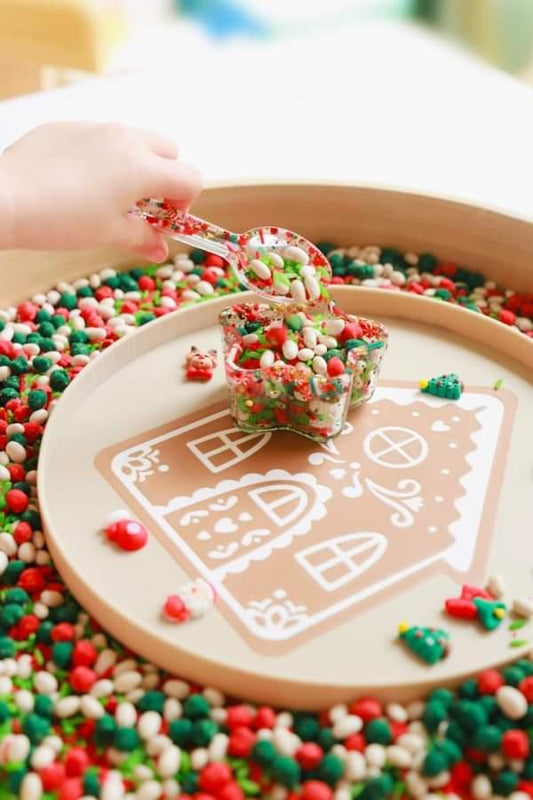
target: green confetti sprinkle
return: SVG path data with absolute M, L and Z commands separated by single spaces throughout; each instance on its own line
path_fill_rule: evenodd
M 526 639 L 515 639 L 510 642 L 510 647 L 515 648 L 523 647 L 528 645 L 528 640 Z
M 499 390 L 503 388 L 504 383 L 504 379 L 500 378 L 501 379 L 496 380 L 493 387 L 495 391 L 496 390 Z
M 523 619 L 517 619 L 513 621 L 512 621 L 509 626 L 509 630 L 512 631 L 518 630 L 522 628 L 527 624 L 527 620 Z

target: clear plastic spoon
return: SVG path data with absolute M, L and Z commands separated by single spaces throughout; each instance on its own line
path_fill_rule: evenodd
M 139 202 L 131 212 L 148 221 L 153 227 L 168 237 L 197 248 L 219 255 L 228 261 L 236 273 L 240 282 L 248 289 L 272 302 L 301 305 L 308 304 L 321 304 L 329 299 L 327 288 L 332 278 L 331 267 L 326 257 L 317 247 L 303 237 L 287 229 L 270 226 L 263 226 L 241 233 L 235 233 L 174 208 L 169 201 L 148 199 Z

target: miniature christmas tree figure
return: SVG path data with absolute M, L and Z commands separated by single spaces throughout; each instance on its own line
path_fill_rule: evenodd
M 427 393 L 434 396 L 452 400 L 458 400 L 464 390 L 464 385 L 460 380 L 456 374 L 451 373 L 447 375 L 443 375 L 419 382 L 420 389 L 423 393 Z
M 486 630 L 492 631 L 498 627 L 506 615 L 506 606 L 503 602 L 496 600 L 488 600 L 481 598 L 474 598 L 473 602 L 477 609 L 477 618 Z
M 449 653 L 450 649 L 449 635 L 446 631 L 436 628 L 416 626 L 410 626 L 403 621 L 399 626 L 399 631 L 400 637 L 414 654 L 429 664 L 434 664 L 446 657 Z

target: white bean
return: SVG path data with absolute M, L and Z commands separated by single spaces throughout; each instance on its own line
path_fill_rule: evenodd
M 528 702 L 525 696 L 519 690 L 512 686 L 505 685 L 499 688 L 496 693 L 496 700 L 500 708 L 507 717 L 512 720 L 517 720 L 523 718 L 526 714 L 528 710 Z
M 297 246 L 286 246 L 283 251 L 283 255 L 284 259 L 298 263 L 304 266 L 309 263 L 309 257 L 307 253 L 301 248 Z
M 116 692 L 125 694 L 137 688 L 142 683 L 142 675 L 135 670 L 131 670 L 122 673 L 115 678 L 114 683 L 114 688 Z
M 357 733 L 363 729 L 363 721 L 358 715 L 352 714 L 346 714 L 346 715 L 336 720 L 333 726 L 333 733 L 336 738 L 341 739 L 345 739 L 352 735 Z
M 95 663 L 94 669 L 97 674 L 101 674 L 105 672 L 110 668 L 114 666 L 116 662 L 117 656 L 116 652 L 109 648 L 103 650 L 99 653 L 98 657 Z
M 139 800 L 158 800 L 162 793 L 162 786 L 158 781 L 152 780 L 148 780 L 141 784 L 141 786 L 136 790 L 135 797 Z
M 56 754 L 55 750 L 48 745 L 40 744 L 34 751 L 31 757 L 30 763 L 33 768 L 38 770 L 50 764 L 55 760 Z
M 66 718 L 74 716 L 79 710 L 81 701 L 79 697 L 74 695 L 61 698 L 55 703 L 55 714 L 60 718 Z
M 272 366 L 274 362 L 275 358 L 274 351 L 267 349 L 263 353 L 260 359 L 260 367 L 264 369 Z
M 533 616 L 533 598 L 529 597 L 521 597 L 523 598 L 518 598 L 513 601 L 513 610 L 516 615 L 527 618 Z
M 309 296 L 311 300 L 315 300 L 319 298 L 321 293 L 320 285 L 316 278 L 311 276 L 309 276 L 304 279 L 305 287 Z
M 334 318 L 332 319 L 328 319 L 324 324 L 324 329 L 326 334 L 332 336 L 336 337 L 343 331 L 346 324 L 345 320 L 341 318 Z
M 42 782 L 40 776 L 34 772 L 28 772 L 23 779 L 20 788 L 20 800 L 41 800 L 43 789 Z
M 282 351 L 284 358 L 288 361 L 294 360 L 298 354 L 298 345 L 296 341 L 292 339 L 286 339 L 282 346 Z
M 171 697 L 167 697 L 164 703 L 163 711 L 163 715 L 165 719 L 169 722 L 182 716 L 182 706 L 180 702 L 177 698 Z
M 304 303 L 306 300 L 306 294 L 305 290 L 304 285 L 299 279 L 293 279 L 290 285 L 290 292 L 295 302 L 300 303 Z
M 271 277 L 271 271 L 269 267 L 259 259 L 254 259 L 250 262 L 249 267 L 260 280 L 269 280 Z
M 393 766 L 401 768 L 408 768 L 412 765 L 413 759 L 411 753 L 406 749 L 397 745 L 392 745 L 387 748 L 386 762 Z
M 138 726 L 138 731 L 141 738 L 145 740 L 151 739 L 154 736 L 159 732 L 161 726 L 162 718 L 158 712 L 151 710 L 145 712 L 139 717 Z
M 283 269 L 285 265 L 282 256 L 274 251 L 270 251 L 268 254 L 268 257 L 273 267 L 279 269 Z
M 209 760 L 209 754 L 207 748 L 197 748 L 191 752 L 191 765 L 194 769 L 198 771 L 204 768 L 207 764 Z
M 298 359 L 301 361 L 306 362 L 314 358 L 314 352 L 310 348 L 306 348 L 304 347 L 298 351 Z
M 315 355 L 312 362 L 312 366 L 315 373 L 325 375 L 327 372 L 327 362 L 321 356 Z
M 367 771 L 367 766 L 365 758 L 361 752 L 355 751 L 349 751 L 346 756 L 345 769 L 345 776 L 348 781 L 355 782 L 361 781 L 365 778 Z
M 317 331 L 311 327 L 305 327 L 303 330 L 303 336 L 304 344 L 308 347 L 312 349 L 317 345 L 318 337 Z
M 223 733 L 218 733 L 213 738 L 209 746 L 208 752 L 210 761 L 215 762 L 222 762 L 225 758 L 229 741 L 229 737 Z
M 95 697 L 91 695 L 85 695 L 81 697 L 80 708 L 82 714 L 89 719 L 98 719 L 105 714 L 104 709 Z
M 365 749 L 365 757 L 369 765 L 381 768 L 385 765 L 386 759 L 386 751 L 384 746 L 376 743 L 371 743 Z
M 505 593 L 506 589 L 505 583 L 502 577 L 498 574 L 494 574 L 489 577 L 487 586 L 488 590 L 494 597 L 498 599 L 502 597 Z
M 122 727 L 134 727 L 137 717 L 137 712 L 133 704 L 128 701 L 124 701 L 118 705 L 115 711 L 115 719 L 118 725 Z
M 162 751 L 157 762 L 157 769 L 161 777 L 166 778 L 173 778 L 179 770 L 181 759 L 181 749 L 173 744 Z
M 182 680 L 176 679 L 168 679 L 163 686 L 163 690 L 168 696 L 183 700 L 190 694 L 190 688 L 189 684 Z

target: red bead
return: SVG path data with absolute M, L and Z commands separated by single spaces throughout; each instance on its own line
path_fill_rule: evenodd
M 76 666 L 70 673 L 69 680 L 72 688 L 79 693 L 88 693 L 96 681 L 98 676 L 93 670 L 85 666 Z
M 478 677 L 478 690 L 481 695 L 493 695 L 504 683 L 504 679 L 498 671 L 494 669 L 488 669 L 481 672 Z
M 288 330 L 285 326 L 281 325 L 274 325 L 265 331 L 265 335 L 268 342 L 273 345 L 281 348 L 284 343 L 288 338 Z
M 127 519 L 122 519 L 106 528 L 106 532 L 109 540 L 114 542 L 122 549 L 126 551 L 135 551 L 144 547 L 148 539 L 148 534 L 144 526 L 135 520 Z
M 218 793 L 217 796 L 217 800 L 244 800 L 244 794 L 241 788 L 236 782 L 233 781 L 225 785 Z
M 13 417 L 15 422 L 23 423 L 28 419 L 31 413 L 30 407 L 24 404 L 19 405 L 13 413 Z
M 199 778 L 199 786 L 203 791 L 217 794 L 222 788 L 232 780 L 232 772 L 230 768 L 227 764 L 213 762 L 204 767 L 200 773 Z
M 446 278 L 441 278 L 439 285 L 439 288 L 443 288 L 453 293 L 455 293 L 455 286 L 454 282 Z
M 31 541 L 33 533 L 32 529 L 28 522 L 22 521 L 15 526 L 14 532 L 14 538 L 18 545 Z
M 20 464 L 12 463 L 7 468 L 9 472 L 13 483 L 20 482 L 25 480 L 26 474 L 24 467 Z
M 417 282 L 412 282 L 408 284 L 408 291 L 409 291 L 418 295 L 420 295 L 424 293 L 424 287 L 421 283 Z
M 366 747 L 366 740 L 362 733 L 353 734 L 346 739 L 343 744 L 347 750 L 363 752 Z
M 213 254 L 207 254 L 204 262 L 206 267 L 215 267 L 224 268 L 227 266 L 227 262 L 221 257 L 217 255 Z
M 520 683 L 518 687 L 519 689 L 526 698 L 529 704 L 533 704 L 533 674 L 523 679 Z
M 228 746 L 228 753 L 232 756 L 238 758 L 248 758 L 256 738 L 255 734 L 248 727 L 241 727 L 233 730 L 230 735 Z
M 97 658 L 97 650 L 91 642 L 87 640 L 79 640 L 75 643 L 72 658 L 74 666 L 82 666 L 91 667 L 95 662 Z
M 361 338 L 362 332 L 361 328 L 358 323 L 354 322 L 348 322 L 345 326 L 339 337 L 341 342 L 344 342 L 349 339 L 357 339 Z
M 6 502 L 9 509 L 16 514 L 22 514 L 27 509 L 29 502 L 28 496 L 22 491 L 18 489 L 10 489 L 6 495 Z
M 327 372 L 330 377 L 336 377 L 344 373 L 345 369 L 344 365 L 342 361 L 339 357 L 335 356 L 328 360 L 327 365 Z
M 122 305 L 121 312 L 119 313 L 135 313 L 138 309 L 138 304 L 135 302 L 131 300 L 126 300 Z
M 362 698 L 355 702 L 350 708 L 350 713 L 354 714 L 360 717 L 365 723 L 381 716 L 383 712 L 382 704 L 377 699 L 370 697 Z
M 65 764 L 66 774 L 70 777 L 81 776 L 89 765 L 89 758 L 84 750 L 79 747 L 74 747 L 66 754 Z
M 0 340 L 0 355 L 5 355 L 12 359 L 14 354 L 14 350 L 13 345 L 9 342 L 5 340 Z
M 44 791 L 52 791 L 58 788 L 63 783 L 65 776 L 65 769 L 63 764 L 54 762 L 54 763 L 44 766 L 39 772 L 43 786 Z
M 333 276 L 331 280 L 331 284 L 336 285 L 340 285 L 345 283 L 345 279 L 339 276 Z
M 515 314 L 511 311 L 506 309 L 502 309 L 499 313 L 499 318 L 501 322 L 507 325 L 514 325 L 517 319 Z
M 139 278 L 138 283 L 139 288 L 141 291 L 145 291 L 149 292 L 153 291 L 156 287 L 156 283 L 153 278 L 147 275 L 144 275 Z
M 503 735 L 501 747 L 504 754 L 507 758 L 523 760 L 528 757 L 530 749 L 529 739 L 527 734 L 524 730 L 516 729 L 506 730 Z
M 317 744 L 311 742 L 307 742 L 302 744 L 295 754 L 295 758 L 304 770 L 312 770 L 316 768 L 322 759 L 323 755 L 323 749 Z
M 527 781 L 523 780 L 518 783 L 517 787 L 517 791 L 526 793 L 533 799 L 533 781 Z
M 268 706 L 260 706 L 257 710 L 254 722 L 254 728 L 258 730 L 261 729 L 273 729 L 276 723 L 276 715 L 273 709 Z
M 27 422 L 24 426 L 24 435 L 28 442 L 32 443 L 36 441 L 43 431 L 43 427 L 36 422 Z
M 331 800 L 333 796 L 332 789 L 324 782 L 316 780 L 305 781 L 302 787 L 302 792 L 301 794 L 302 800 Z
M 106 298 L 113 297 L 113 290 L 110 286 L 102 285 L 95 292 L 95 298 L 100 301 Z
M 406 723 L 397 721 L 390 721 L 390 726 L 394 740 L 396 741 L 399 737 L 408 732 L 408 726 Z
M 71 623 L 65 622 L 61 622 L 54 627 L 51 632 L 51 637 L 54 642 L 67 642 L 73 640 L 75 636 L 75 631 L 74 627 Z
M 463 787 L 468 787 L 473 779 L 474 773 L 471 766 L 466 761 L 459 761 L 451 768 L 451 779 L 454 784 Z
M 213 269 L 206 269 L 201 276 L 202 280 L 206 281 L 212 285 L 215 285 L 221 276 Z
M 22 322 L 33 321 L 38 311 L 38 306 L 30 302 L 25 302 L 18 306 L 17 313 L 18 319 Z
M 230 706 L 227 710 L 226 722 L 225 723 L 227 727 L 231 730 L 242 727 L 251 727 L 254 720 L 254 715 L 245 705 L 238 705 L 234 706 Z
M 32 614 L 28 614 L 21 619 L 18 624 L 18 630 L 21 636 L 21 640 L 27 639 L 30 635 L 36 633 L 39 627 L 40 623 L 38 618 Z
M 45 584 L 45 579 L 42 570 L 38 567 L 33 567 L 27 569 L 22 572 L 18 580 L 17 585 L 21 588 L 30 593 L 43 591 Z
M 83 784 L 80 777 L 69 777 L 62 784 L 58 796 L 58 800 L 78 800 L 83 794 Z

